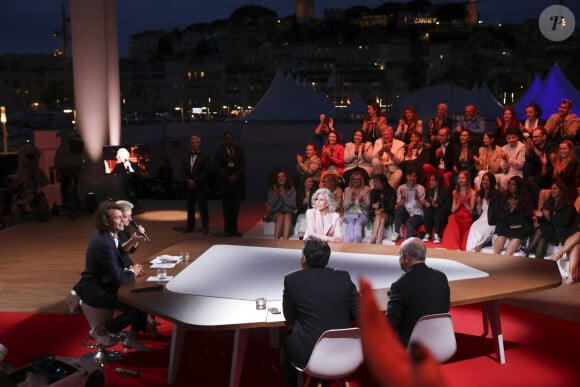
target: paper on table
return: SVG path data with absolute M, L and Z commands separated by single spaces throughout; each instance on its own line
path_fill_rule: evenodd
M 161 255 L 157 257 L 151 261 L 152 264 L 161 263 L 178 263 L 182 260 L 180 256 Z
M 153 263 L 151 266 L 151 268 L 164 268 L 168 269 L 173 268 L 176 266 L 176 263 Z
M 173 276 L 168 276 L 162 279 L 160 279 L 156 276 L 149 276 L 146 281 L 149 282 L 157 282 L 162 281 L 166 282 L 171 280 L 175 277 Z

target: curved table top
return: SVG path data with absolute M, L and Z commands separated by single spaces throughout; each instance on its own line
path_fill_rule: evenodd
M 427 254 L 428 258 L 443 258 L 459 262 L 490 274 L 485 277 L 450 281 L 451 305 L 455 306 L 496 300 L 512 296 L 561 286 L 561 277 L 556 262 L 529 258 L 438 249 L 428 249 Z M 136 282 L 122 286 L 118 293 L 120 301 L 173 322 L 201 329 L 219 330 L 284 325 L 283 318 L 277 318 L 266 311 L 256 311 L 254 301 L 177 293 L 167 290 L 138 293 L 130 292 L 135 288 L 154 285 L 155 283 L 145 282 L 147 275 L 138 278 Z M 213 245 L 218 244 L 294 249 L 301 250 L 303 246 L 303 241 L 284 241 L 229 238 L 212 238 L 205 241 L 196 241 L 182 242 L 171 246 L 148 258 L 146 263 L 161 254 L 178 255 L 180 251 L 189 251 L 193 261 Z M 344 243 L 330 243 L 333 252 L 380 254 L 398 256 L 399 246 Z M 388 287 L 374 289 L 377 300 L 382 307 L 386 308 Z M 182 263 L 167 271 L 169 275 L 176 275 L 189 264 Z M 146 266 L 146 273 L 153 276 L 155 270 Z

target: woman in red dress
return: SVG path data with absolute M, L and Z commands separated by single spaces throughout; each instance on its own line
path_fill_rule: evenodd
M 465 251 L 468 236 L 472 221 L 472 214 L 476 193 L 471 186 L 471 180 L 469 172 L 464 170 L 459 172 L 457 179 L 456 188 L 453 192 L 453 199 L 451 213 L 448 219 L 448 224 L 444 231 L 442 241 L 442 246 L 449 249 L 461 250 Z

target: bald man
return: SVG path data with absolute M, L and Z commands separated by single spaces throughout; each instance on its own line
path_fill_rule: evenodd
M 426 254 L 426 245 L 418 238 L 413 237 L 406 240 L 401 244 L 399 261 L 401 268 L 405 273 L 396 281 L 392 284 L 388 293 L 389 297 L 386 315 L 401 341 L 406 347 L 412 331 L 418 319 L 422 316 L 449 312 L 450 306 L 450 291 L 447 278 L 444 273 L 430 268 L 425 264 Z

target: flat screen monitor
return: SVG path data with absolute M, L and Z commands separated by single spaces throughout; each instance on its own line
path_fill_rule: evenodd
M 132 145 L 106 146 L 103 147 L 103 156 L 104 170 L 105 174 L 126 174 L 139 173 L 144 174 L 148 172 L 150 167 L 150 151 L 148 145 L 134 144 Z

